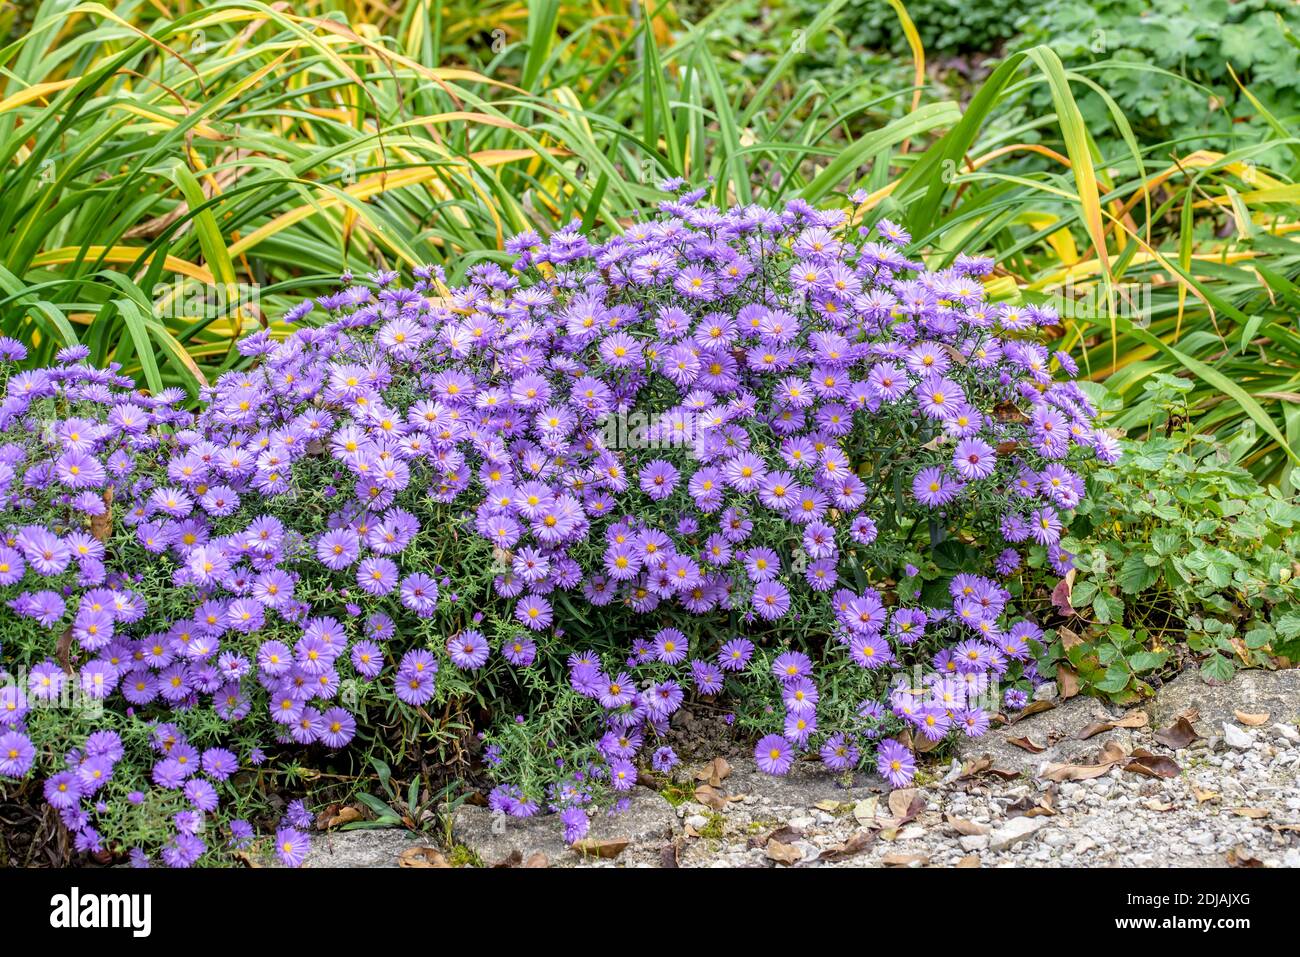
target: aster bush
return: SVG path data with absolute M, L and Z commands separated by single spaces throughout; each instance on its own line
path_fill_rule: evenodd
M 570 841 L 646 771 L 671 772 L 678 758 L 662 738 L 686 699 L 726 702 L 764 771 L 780 775 L 806 755 L 837 771 L 875 769 L 900 786 L 914 773 L 913 752 L 958 734 L 979 735 L 999 709 L 1022 706 L 1035 683 L 1039 628 L 1015 615 L 999 577 L 1015 574 L 1032 544 L 1063 574 L 1071 564 L 1058 541 L 1085 488 L 1077 463 L 1118 458 L 1066 356 L 1034 341 L 1056 319 L 1048 309 L 989 304 L 981 282 L 992 262 L 963 254 L 934 271 L 905 254 L 911 237 L 887 220 L 864 225 L 860 195 L 841 208 L 713 208 L 675 183 L 657 215 L 596 243 L 575 224 L 546 238 L 526 233 L 508 242 L 514 269 L 477 264 L 457 289 L 436 269 L 417 269 L 411 287 L 385 272 L 300 305 L 283 318 L 300 327 L 280 342 L 263 330 L 240 343 L 250 367 L 224 374 L 189 412 L 179 391 L 149 395 L 70 348 L 52 368 L 21 372 L 6 364 L 0 422 L 0 626 L 6 683 L 0 697 L 0 778 L 6 788 L 39 788 L 83 849 L 178 865 L 215 862 L 253 837 L 250 772 L 261 765 L 363 753 L 423 759 L 450 741 L 492 780 L 491 807 L 516 816 L 555 811 Z M 276 850 L 292 865 L 304 859 L 308 819 L 299 807 L 274 829 Z

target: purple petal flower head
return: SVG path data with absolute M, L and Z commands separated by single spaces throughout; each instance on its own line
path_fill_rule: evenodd
M 880 742 L 877 753 L 877 771 L 895 788 L 906 787 L 912 780 L 915 770 L 915 761 L 912 752 L 891 737 Z
M 470 629 L 447 639 L 447 652 L 453 664 L 462 669 L 472 671 L 482 667 L 489 657 L 490 647 L 485 637 L 476 630 Z
M 653 768 L 662 773 L 669 773 L 679 762 L 677 755 L 671 747 L 667 746 L 662 746 L 656 750 L 652 756 L 651 763 Z
M 783 776 L 788 773 L 794 762 L 794 749 L 788 740 L 780 735 L 770 734 L 758 740 L 754 753 L 755 761 L 760 770 L 774 776 Z
M 307 834 L 293 827 L 283 827 L 277 830 L 275 840 L 276 853 L 280 860 L 286 867 L 295 868 L 301 867 L 305 861 L 310 850 L 310 840 Z
M 727 671 L 743 671 L 752 657 L 754 650 L 754 644 L 744 637 L 737 637 L 725 642 L 719 651 L 718 658 L 719 667 Z M 796 669 L 794 675 L 801 673 Z

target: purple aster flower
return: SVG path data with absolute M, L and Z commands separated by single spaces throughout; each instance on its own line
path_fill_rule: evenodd
M 794 751 L 790 742 L 780 735 L 770 734 L 760 739 L 755 747 L 754 756 L 759 769 L 768 774 L 776 776 L 782 776 L 788 773 L 794 762 Z

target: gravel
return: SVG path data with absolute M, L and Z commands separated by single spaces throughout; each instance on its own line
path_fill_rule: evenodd
M 651 788 L 636 787 L 632 813 L 599 821 L 601 839 L 629 843 L 609 859 L 581 855 L 559 843 L 556 822 L 547 819 L 496 834 L 480 808 L 457 818 L 456 839 L 489 865 L 510 851 L 544 851 L 549 866 L 813 867 L 942 866 L 1212 867 L 1245 862 L 1271 867 L 1300 867 L 1300 670 L 1243 673 L 1227 685 L 1208 687 L 1194 674 L 1182 675 L 1136 709 L 1113 710 L 1092 698 L 1071 698 L 923 764 L 916 788 L 893 791 L 875 774 L 832 775 L 814 761 L 801 761 L 782 779 L 754 770 L 752 756 L 734 750 L 696 755 L 684 770 L 694 773 L 712 757 L 725 756 L 732 770 L 706 798 L 714 807 L 689 801 L 674 808 Z M 1182 715 L 1201 736 L 1177 751 L 1161 744 L 1155 736 Z M 314 853 L 308 864 L 350 866 L 335 845 L 327 856 Z M 1127 725 L 1080 738 L 1083 731 L 1122 718 Z M 1127 770 L 1135 759 L 1171 777 Z M 1059 781 L 1061 765 L 1093 770 Z M 1010 742 L 1025 737 L 1044 750 L 1034 753 Z M 1097 775 L 1104 748 L 1112 763 Z M 390 837 L 384 853 L 395 857 Z

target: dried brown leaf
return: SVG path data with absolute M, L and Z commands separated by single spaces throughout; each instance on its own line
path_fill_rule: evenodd
M 876 832 L 868 829 L 857 830 L 844 844 L 832 847 L 822 852 L 819 859 L 825 861 L 831 861 L 842 860 L 857 854 L 866 849 L 875 838 Z
M 783 825 L 769 834 L 766 840 L 787 844 L 791 844 L 796 841 L 803 839 L 804 835 L 800 829 L 792 827 L 788 825 Z
M 881 857 L 881 863 L 886 866 L 909 866 L 914 865 L 925 866 L 929 861 L 928 855 L 911 853 L 892 852 Z
M 1045 746 L 1039 745 L 1026 736 L 1015 738 L 1008 738 L 1008 743 L 1016 746 L 1034 754 L 1040 753 L 1045 750 Z
M 958 860 L 955 866 L 963 869 L 976 868 L 980 868 L 982 865 L 980 858 L 975 855 L 967 855 Z
M 965 836 L 971 836 L 988 834 L 991 830 L 986 826 L 973 822 L 952 814 L 947 814 L 946 819 L 947 823 L 959 834 Z
M 1268 816 L 1270 812 L 1266 808 L 1250 807 L 1234 807 L 1224 809 L 1229 813 L 1252 819 L 1260 819 Z
M 1136 749 L 1129 760 L 1124 766 L 1125 771 L 1142 774 L 1150 777 L 1171 778 L 1177 777 L 1183 769 L 1169 756 L 1157 755 L 1143 749 Z
M 583 857 L 597 857 L 603 859 L 613 859 L 623 852 L 628 846 L 630 841 L 624 838 L 604 840 L 589 838 L 575 842 L 571 847 Z
M 796 863 L 802 859 L 802 851 L 795 846 L 774 840 L 769 840 L 765 849 L 765 854 L 768 859 L 790 866 Z
M 1246 868 L 1259 868 L 1264 866 L 1262 861 L 1257 858 L 1248 850 L 1241 845 L 1227 851 L 1226 858 L 1228 866 Z
M 1007 720 L 1008 725 L 1015 724 L 1030 716 L 1049 710 L 1055 709 L 1056 705 L 1054 702 L 1046 700 L 1036 700 L 1030 703 L 1013 717 Z
M 1059 665 L 1057 671 L 1057 681 L 1059 693 L 1062 700 L 1067 700 L 1079 694 L 1079 680 L 1076 672 L 1063 665 Z
M 1118 728 L 1125 728 L 1130 729 L 1146 727 L 1149 722 L 1149 718 L 1145 711 L 1139 709 L 1129 712 L 1119 719 L 1111 721 L 1100 721 L 1092 723 L 1076 736 L 1078 740 L 1085 740 L 1101 733 Z
M 450 867 L 441 851 L 437 848 L 425 846 L 413 846 L 405 849 L 398 855 L 398 866 L 405 868 L 446 868 Z
M 721 811 L 727 804 L 727 798 L 713 786 L 706 784 L 701 784 L 694 790 L 694 798 L 697 802 L 706 806 L 715 811 Z
M 1094 765 L 1088 765 L 1065 763 L 1050 763 L 1041 776 L 1049 780 L 1059 782 L 1084 780 L 1101 776 L 1109 772 L 1112 765 L 1120 759 L 1107 760 L 1103 758 L 1102 762 Z
M 1009 805 L 1007 809 L 1007 817 L 1022 817 L 1052 816 L 1057 813 L 1054 807 L 1050 792 L 1041 801 L 1027 795 Z
M 967 762 L 963 766 L 958 776 L 957 780 L 961 780 L 977 776 L 989 770 L 992 766 L 993 762 L 992 757 L 987 754 Z
M 891 815 L 896 818 L 904 817 L 917 794 L 917 790 L 913 788 L 892 789 L 888 797 L 888 805 Z
M 662 846 L 660 850 L 660 866 L 666 868 L 678 868 L 680 861 L 680 845 L 678 841 L 673 841 Z
M 1066 627 L 1058 627 L 1057 633 L 1061 640 L 1063 649 L 1067 650 L 1079 644 L 1083 643 L 1083 639 L 1076 633 L 1072 630 Z
M 318 827 L 326 830 L 336 828 L 348 823 L 361 819 L 363 815 L 360 809 L 354 806 L 332 806 L 317 819 Z M 323 822 L 319 819 L 322 815 L 325 818 Z
M 695 779 L 715 788 L 720 787 L 722 782 L 731 774 L 732 769 L 728 762 L 723 757 L 715 757 L 696 773 Z
M 1187 717 L 1179 716 L 1171 726 L 1155 733 L 1154 737 L 1157 742 L 1173 750 L 1183 750 L 1200 737 Z
M 1059 580 L 1053 590 L 1051 598 L 1052 603 L 1062 618 L 1073 618 L 1077 613 L 1071 604 L 1072 588 L 1072 576 Z
M 1237 710 L 1234 713 L 1237 720 L 1244 725 L 1254 727 L 1260 726 L 1266 723 L 1270 718 L 1270 713 L 1248 713 Z

